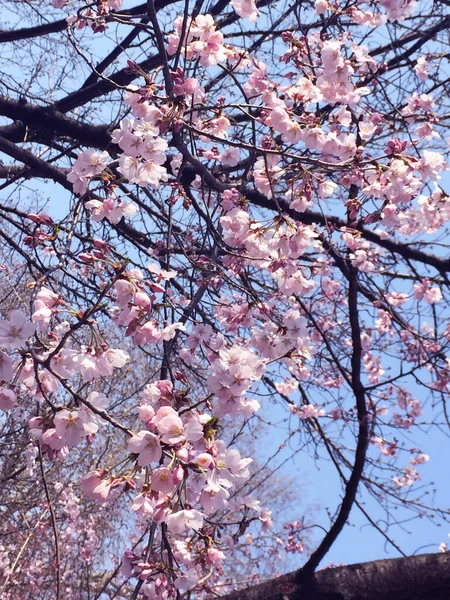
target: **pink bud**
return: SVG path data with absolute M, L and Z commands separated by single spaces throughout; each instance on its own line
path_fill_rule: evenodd
M 167 514 L 167 507 L 164 505 L 155 510 L 153 515 L 153 519 L 155 522 L 159 522 L 164 520 Z
M 130 73 L 136 73 L 140 71 L 140 67 L 139 66 L 135 61 L 128 59 L 127 60 L 127 66 L 124 70 L 125 72 Z
M 54 221 L 52 220 L 50 216 L 45 213 L 42 213 L 38 214 L 28 214 L 27 217 L 34 222 L 40 224 L 45 224 L 50 226 L 54 225 Z
M 184 478 L 184 470 L 183 468 L 180 464 L 179 466 L 175 468 L 172 472 L 173 483 L 176 485 L 182 482 Z
M 163 293 L 165 292 L 165 288 L 161 285 L 157 283 L 152 282 L 148 282 L 148 285 L 151 291 L 155 293 Z
M 151 300 L 149 296 L 143 292 L 138 292 L 135 294 L 135 298 L 134 300 L 136 305 L 142 308 L 149 310 L 151 310 L 152 304 Z
M 189 458 L 189 453 L 187 448 L 185 447 L 183 447 L 176 451 L 176 455 L 178 459 L 184 461 L 182 462 L 187 462 Z
M 84 262 L 89 263 L 91 263 L 96 261 L 96 259 L 92 254 L 86 253 L 80 253 L 78 256 L 78 258 Z
M 104 240 L 96 239 L 92 241 L 94 245 L 97 249 L 102 250 L 106 252 L 109 250 L 109 246 L 108 245 Z
M 190 95 L 191 95 L 198 89 L 199 85 L 197 79 L 193 78 L 186 78 L 186 79 L 184 83 L 184 88 L 185 94 Z

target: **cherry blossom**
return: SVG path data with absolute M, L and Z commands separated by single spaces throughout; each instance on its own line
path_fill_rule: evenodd
M 234 0 L 231 4 L 239 16 L 243 18 L 247 18 L 249 21 L 254 22 L 260 14 L 254 1 L 255 0 Z
M 78 445 L 82 439 L 90 434 L 94 433 L 98 430 L 98 426 L 94 420 L 93 421 L 85 410 L 75 411 L 71 411 L 64 409 L 59 411 L 54 418 L 54 424 L 56 433 L 66 445 L 70 447 Z
M 0 379 L 7 381 L 11 380 L 13 376 L 14 371 L 13 367 L 13 363 L 6 353 L 0 350 Z
M 4 411 L 9 410 L 14 407 L 16 403 L 17 397 L 13 390 L 5 388 L 0 388 L 0 409 Z
M 91 498 L 100 502 L 104 502 L 107 500 L 111 487 L 107 480 L 102 479 L 104 472 L 101 470 L 96 470 L 82 477 L 80 481 L 80 486 L 83 492 Z
M 162 449 L 158 437 L 149 431 L 142 430 L 131 438 L 128 443 L 128 449 L 133 453 L 139 455 L 138 460 L 138 464 L 141 466 L 147 466 L 154 462 L 158 462 L 162 455 Z
M 86 150 L 79 155 L 72 168 L 68 176 L 68 180 L 73 184 L 74 193 L 82 195 L 86 192 L 90 181 L 94 176 L 99 174 L 105 169 L 110 155 L 105 151 L 101 153 L 93 150 Z
M 14 310 L 10 312 L 9 319 L 0 320 L 0 346 L 13 349 L 22 346 L 34 332 L 36 327 L 33 323 L 27 322 L 27 318 L 26 314 L 19 310 Z

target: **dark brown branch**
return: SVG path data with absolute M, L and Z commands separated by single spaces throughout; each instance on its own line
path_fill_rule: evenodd
M 424 44 L 435 37 L 438 32 L 449 29 L 450 23 L 450 15 L 449 15 L 425 31 L 421 32 L 420 36 L 417 42 L 409 48 L 399 55 L 394 57 L 387 62 L 388 69 L 405 59 L 412 55 L 415 51 L 419 50 Z
M 6 139 L 0 136 L 0 151 L 25 164 L 32 169 L 36 169 L 41 173 L 43 177 L 47 177 L 62 185 L 67 190 L 72 191 L 72 186 L 68 180 L 64 171 L 35 156 L 33 153 L 20 147 Z
M 379 55 L 399 48 L 415 40 L 421 40 L 426 37 L 426 42 L 438 33 L 448 28 L 449 17 L 446 17 L 428 29 L 422 30 L 414 31 L 397 40 L 391 42 L 375 49 L 370 52 L 370 56 L 374 57 Z M 410 49 L 406 51 L 410 55 Z M 420 41 L 421 45 L 425 42 Z
M 65 18 L 51 23 L 47 23 L 37 26 L 8 31 L 0 30 L 0 43 L 16 41 L 38 37 L 45 35 L 62 31 L 67 28 L 67 22 Z
M 310 211 L 299 213 L 291 209 L 286 201 L 278 198 L 276 202 L 268 198 L 256 190 L 249 188 L 241 188 L 241 192 L 250 203 L 279 213 L 279 208 L 292 218 L 302 223 L 311 225 L 316 224 L 330 229 L 348 227 L 347 221 L 336 216 Z M 383 238 L 365 227 L 360 223 L 356 223 L 354 227 L 356 231 L 360 232 L 363 238 L 383 248 L 408 260 L 419 262 L 433 267 L 442 274 L 450 272 L 450 259 L 443 259 L 388 238 Z M 221 182 L 213 176 L 207 167 L 196 158 L 192 156 L 184 144 L 178 143 L 177 148 L 192 168 L 185 167 L 181 179 L 183 184 L 189 184 L 193 181 L 195 174 L 199 174 L 207 185 L 218 192 L 222 192 L 230 186 Z
M 448 600 L 450 596 L 450 553 L 436 553 L 400 558 L 389 559 L 322 570 L 314 575 L 307 588 L 296 582 L 297 571 L 250 588 L 225 596 L 222 600 Z
M 123 41 L 114 48 L 104 59 L 99 62 L 95 68 L 95 72 L 91 73 L 84 83 L 81 89 L 89 86 L 95 84 L 98 78 L 98 73 L 103 73 L 107 67 L 115 61 L 132 43 L 139 35 L 142 31 L 140 27 L 135 27 L 123 40 Z M 145 25 L 148 21 L 148 19 L 142 19 L 140 23 L 141 25 Z
M 391 252 L 399 255 L 406 259 L 419 262 L 433 267 L 442 274 L 450 272 L 450 260 L 440 258 L 431 254 L 415 249 L 408 245 L 397 242 L 389 238 L 384 239 L 372 231 L 364 227 L 360 222 L 354 225 L 354 229 L 361 233 L 363 238 Z M 310 211 L 299 213 L 290 209 L 287 202 L 279 199 L 276 201 L 283 211 L 294 219 L 305 224 L 315 224 L 327 227 L 337 228 L 348 227 L 348 223 L 344 219 L 331 215 L 327 215 Z M 251 203 L 261 207 L 276 211 L 278 210 L 274 202 L 259 192 L 254 190 L 245 190 L 244 194 Z
M 84 123 L 67 117 L 62 113 L 52 107 L 38 106 L 0 96 L 0 115 L 21 122 L 24 126 L 8 128 L 14 135 L 8 135 L 8 129 L 4 127 L 1 131 L 3 137 L 16 142 L 26 141 L 27 132 L 25 126 L 34 128 L 43 131 L 44 138 L 52 137 L 52 133 L 56 132 L 61 136 L 67 136 L 86 146 L 93 146 L 103 149 L 112 143 L 106 126 L 97 126 Z
M 92 100 L 113 91 L 117 86 L 125 86 L 130 84 L 137 76 L 133 73 L 129 73 L 121 70 L 108 77 L 109 81 L 100 81 L 88 87 L 80 89 L 68 95 L 64 98 L 55 103 L 54 107 L 61 112 L 67 112 Z M 163 62 L 158 53 L 139 63 L 140 69 L 147 72 L 162 66 Z M 219 24 L 220 27 L 224 27 L 234 23 L 240 19 L 237 13 L 233 11 L 223 19 Z M 224 5 L 228 4 L 229 0 L 220 0 L 207 12 L 213 16 L 217 16 L 222 12 Z M 158 11 L 167 6 L 175 2 L 177 0 L 155 0 L 155 10 Z M 265 5 L 269 3 L 269 0 L 263 0 L 257 5 Z M 146 10 L 147 4 L 142 6 L 142 10 Z
M 354 463 L 351 474 L 345 487 L 345 493 L 337 516 L 330 529 L 318 547 L 301 570 L 300 578 L 309 579 L 327 553 L 345 526 L 356 498 L 358 488 L 364 468 L 369 437 L 369 423 L 366 405 L 365 389 L 361 380 L 361 362 L 363 352 L 361 338 L 361 331 L 358 313 L 358 270 L 348 261 L 349 284 L 348 299 L 349 318 L 352 343 L 351 368 L 351 385 L 356 403 L 358 422 L 358 437 Z
M 41 25 L 13 30 L 5 31 L 0 31 L 0 43 L 3 43 L 29 39 L 63 31 L 67 28 L 67 19 L 61 19 L 50 23 L 46 23 Z M 121 11 L 119 15 L 126 15 L 131 16 L 141 14 L 145 9 L 146 4 L 140 4 L 130 9 Z M 110 22 L 116 18 L 116 14 L 113 13 L 105 17 L 106 22 Z M 174 3 L 176 0 L 172 0 Z
M 55 554 L 56 590 L 56 596 L 55 600 L 59 600 L 61 592 L 61 562 L 59 540 L 55 513 L 49 491 L 44 467 L 42 451 L 40 442 L 38 446 L 40 468 L 49 512 L 50 512 L 53 533 L 55 546 Z

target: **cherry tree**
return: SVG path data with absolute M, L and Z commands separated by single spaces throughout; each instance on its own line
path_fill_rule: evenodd
M 216 2 L 157 0 L 136 4 L 113 0 L 25 3 L 2 0 L 0 116 L 1 188 L 0 406 L 1 462 L 0 590 L 4 599 L 148 599 L 204 598 L 230 593 L 290 567 L 302 568 L 286 585 L 329 580 L 314 574 L 356 511 L 397 555 L 405 554 L 394 533 L 404 521 L 427 518 L 445 525 L 450 515 L 421 474 L 430 458 L 426 435 L 448 441 L 450 367 L 448 197 L 449 123 L 449 4 L 446 0 L 314 1 L 220 0 Z M 326 523 L 295 502 L 302 484 L 280 477 L 282 465 L 305 455 L 331 463 L 338 481 Z

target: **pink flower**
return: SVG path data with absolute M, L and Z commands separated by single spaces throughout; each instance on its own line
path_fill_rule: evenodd
M 130 355 L 125 351 L 119 349 L 109 348 L 102 354 L 98 357 L 97 362 L 97 367 L 99 375 L 104 376 L 108 376 L 113 374 L 114 368 L 122 368 L 130 359 Z
M 208 469 L 209 467 L 214 461 L 213 457 L 210 454 L 206 453 L 201 453 L 192 461 L 194 462 L 204 469 Z
M 40 323 L 42 327 L 48 327 L 53 313 L 52 309 L 45 306 L 40 306 L 35 301 L 34 305 L 35 311 L 32 316 L 32 321 Z
M 6 353 L 0 351 L 0 380 L 8 381 L 12 378 L 14 373 L 12 360 L 8 357 Z
M 428 122 L 424 122 L 417 126 L 416 131 L 416 135 L 423 139 L 430 140 L 434 138 L 439 138 L 440 136 L 433 128 L 432 123 Z
M 329 4 L 327 0 L 316 0 L 314 6 L 316 14 L 319 15 L 325 14 L 328 10 L 329 8 Z
M 428 455 L 424 454 L 420 454 L 415 457 L 410 459 L 411 464 L 424 464 L 424 463 L 429 461 L 430 457 Z
M 405 19 L 412 14 L 414 10 L 418 3 L 414 0 L 380 0 L 380 4 L 385 7 L 388 17 L 392 21 L 400 21 Z
M 43 444 L 44 444 L 53 450 L 59 451 L 66 447 L 65 440 L 57 433 L 55 428 L 50 428 L 43 432 L 40 438 Z M 39 440 L 39 434 L 38 437 Z
M 262 523 L 262 527 L 263 531 L 269 531 L 273 528 L 272 512 L 266 508 L 262 508 L 259 517 L 259 519 Z
M 225 165 L 236 166 L 239 162 L 241 157 L 239 149 L 237 148 L 230 147 L 223 152 L 220 157 L 220 162 Z
M 134 203 L 127 201 L 123 201 L 116 199 L 113 197 L 109 197 L 103 201 L 93 199 L 85 203 L 85 207 L 92 211 L 91 217 L 95 222 L 99 222 L 105 218 L 112 224 L 117 224 L 123 217 L 132 217 L 138 211 L 138 207 Z
M 173 469 L 172 474 L 174 485 L 177 485 L 183 481 L 185 477 L 185 472 L 184 468 L 180 465 L 179 465 Z
M 141 156 L 143 141 L 141 137 L 130 132 L 125 132 L 120 138 L 118 144 L 127 156 L 131 156 L 136 157 Z
M 74 164 L 73 169 L 81 173 L 85 176 L 91 177 L 102 172 L 106 166 L 109 156 L 106 151 L 100 152 L 91 149 L 81 153 Z
M 235 10 L 238 15 L 243 18 L 247 18 L 251 22 L 255 22 L 260 13 L 257 8 L 256 3 L 252 0 L 234 0 L 230 3 Z
M 276 164 L 275 165 L 274 159 L 269 160 L 271 156 L 267 157 L 268 169 L 266 167 L 264 159 L 260 158 L 256 161 L 253 174 L 256 188 L 270 199 L 273 195 L 273 186 L 276 181 L 283 173 L 283 169 Z M 279 160 L 277 156 L 275 160 Z
M 7 348 L 18 348 L 24 344 L 35 331 L 36 327 L 33 323 L 28 322 L 25 314 L 19 310 L 13 310 L 10 314 L 9 320 L 0 320 L 0 346 Z
M 119 223 L 123 217 L 132 217 L 138 211 L 138 207 L 134 203 L 127 201 L 122 201 L 116 200 L 113 204 L 107 207 L 106 213 L 106 217 L 110 223 L 115 224 Z
M 14 407 L 16 403 L 17 397 L 15 393 L 11 390 L 6 388 L 0 388 L 0 409 L 5 411 L 10 409 Z
M 203 438 L 204 434 L 203 424 L 197 420 L 191 419 L 186 423 L 184 431 L 184 435 L 187 440 L 191 442 L 195 442 Z
M 135 157 L 129 157 L 124 154 L 120 156 L 118 170 L 130 183 L 142 186 L 149 185 L 157 189 L 162 181 L 168 181 L 167 171 L 165 167 L 156 164 L 150 161 L 143 161 L 139 158 Z
M 149 263 L 147 267 L 149 271 L 157 276 L 157 282 L 160 282 L 162 280 L 169 280 L 174 278 L 178 275 L 177 271 L 167 271 L 163 269 L 156 263 Z
M 83 438 L 98 431 L 98 425 L 85 410 L 70 411 L 66 409 L 63 409 L 56 414 L 54 418 L 54 424 L 57 435 L 61 437 L 65 445 L 72 447 L 78 445 Z
M 147 384 L 144 388 L 140 397 L 142 404 L 154 406 L 159 402 L 162 396 L 161 391 L 159 387 L 156 383 L 150 383 L 152 384 Z
M 162 450 L 159 439 L 156 435 L 148 431 L 142 430 L 128 441 L 128 448 L 131 453 L 139 455 L 138 461 L 138 465 L 143 466 L 147 466 L 154 462 L 158 462 L 162 455 Z
M 417 63 L 414 68 L 415 71 L 419 78 L 419 79 L 424 80 L 428 79 L 429 75 L 429 64 L 426 58 L 422 56 L 418 58 Z
M 131 507 L 131 509 L 137 513 L 140 517 L 145 518 L 152 518 L 156 502 L 149 494 L 143 492 L 136 496 Z
M 154 320 L 150 320 L 141 327 L 138 330 L 133 337 L 133 340 L 136 345 L 153 344 L 157 344 L 162 342 L 162 332 L 159 328 Z
M 197 531 L 200 530 L 203 525 L 203 514 L 193 508 L 192 510 L 181 510 L 175 513 L 168 515 L 166 519 L 167 527 L 170 532 L 174 534 L 182 534 L 187 528 L 191 528 Z
M 207 551 L 206 562 L 209 564 L 214 564 L 218 563 L 219 566 L 225 559 L 225 555 L 222 551 L 215 547 L 211 546 L 210 546 Z
M 34 302 L 34 312 L 32 316 L 32 321 L 41 323 L 41 326 L 46 327 L 50 324 L 50 321 L 53 314 L 53 307 L 61 302 L 59 296 L 46 287 L 42 287 L 39 291 Z
M 195 78 L 186 78 L 184 82 L 183 89 L 184 87 L 184 93 L 187 95 L 191 95 L 195 93 L 195 92 L 199 87 L 199 83 L 197 79 Z
M 443 156 L 441 153 L 432 151 L 424 150 L 422 158 L 419 165 L 419 169 L 423 177 L 428 177 L 434 180 L 439 179 L 441 171 L 447 168 L 447 165 Z
M 441 291 L 439 287 L 431 287 L 429 279 L 425 279 L 420 283 L 414 284 L 414 297 L 418 300 L 424 299 L 428 304 L 433 304 L 442 300 L 442 295 Z
M 109 156 L 107 152 L 103 152 L 101 153 L 94 150 L 87 150 L 79 155 L 67 177 L 68 181 L 72 183 L 74 193 L 82 195 L 86 192 L 90 179 L 94 176 L 100 173 L 105 169 Z
M 443 296 L 442 295 L 441 289 L 438 287 L 432 287 L 425 292 L 424 297 L 425 301 L 430 304 L 433 304 L 438 302 L 442 300 Z
M 175 444 L 183 440 L 184 440 L 184 426 L 182 421 L 177 412 L 172 408 L 168 406 L 160 408 L 156 413 L 155 422 L 157 429 L 162 435 L 162 442 L 169 444 Z
M 85 494 L 91 498 L 100 502 L 105 502 L 111 489 L 110 481 L 106 480 L 102 480 L 102 477 L 105 472 L 101 470 L 97 470 L 89 473 L 80 479 L 80 487 Z
M 86 400 L 93 408 L 99 410 L 104 411 L 108 408 L 109 401 L 108 397 L 104 393 L 94 391 L 87 396 Z M 90 418 L 92 423 L 96 423 L 99 427 L 102 421 L 101 416 L 96 414 L 87 407 L 86 411 Z M 91 433 L 95 433 L 93 430 Z
M 155 415 L 155 411 L 151 405 L 143 405 L 139 407 L 139 418 L 146 424 L 147 424 L 153 419 Z
M 329 180 L 326 180 L 319 184 L 319 194 L 321 198 L 327 198 L 333 195 L 338 187 L 339 187 L 338 184 Z
M 237 247 L 242 246 L 249 233 L 250 223 L 250 218 L 247 212 L 237 208 L 235 208 L 229 212 L 226 216 L 221 217 L 220 221 L 224 231 L 224 241 L 231 246 Z
M 199 38 L 202 41 L 207 41 L 210 36 L 214 33 L 216 29 L 213 17 L 209 14 L 204 15 L 200 14 L 196 18 L 191 28 L 192 35 Z
M 28 425 L 30 436 L 34 439 L 41 439 L 43 431 L 44 425 L 44 421 L 43 417 L 33 417 L 28 421 Z
M 186 329 L 182 322 L 176 322 L 168 325 L 161 331 L 161 336 L 162 340 L 167 341 L 171 340 L 172 339 L 176 336 L 176 332 L 179 331 L 186 331 Z
M 60 297 L 49 289 L 43 286 L 40 289 L 36 297 L 36 301 L 34 302 L 38 302 L 43 305 L 51 308 L 60 302 Z
M 170 493 L 174 488 L 173 478 L 170 470 L 166 467 L 162 467 L 154 470 L 151 476 L 151 486 L 152 490 L 160 492 L 164 494 Z
M 173 398 L 174 388 L 172 382 L 169 380 L 160 380 L 155 384 L 160 393 L 160 397 L 162 401 L 172 402 Z
M 210 481 L 207 486 L 201 494 L 200 501 L 204 509 L 209 513 L 225 508 L 227 505 L 230 494 L 226 489 L 220 486 L 215 484 Z
M 174 583 L 178 590 L 182 591 L 186 591 L 194 587 L 198 580 L 198 576 L 194 569 L 190 569 L 184 574 L 177 578 Z
M 320 417 L 325 415 L 325 410 L 320 409 L 316 406 L 311 405 L 307 405 L 301 407 L 298 411 L 299 418 L 303 420 L 310 418 L 315 418 Z
M 168 146 L 167 142 L 161 137 L 155 137 L 150 134 L 146 134 L 143 138 L 143 146 L 141 151 L 141 155 L 145 160 L 158 165 L 163 165 L 166 160 L 166 156 L 165 151 L 167 150 Z

